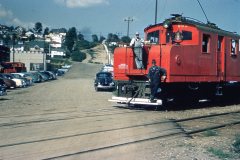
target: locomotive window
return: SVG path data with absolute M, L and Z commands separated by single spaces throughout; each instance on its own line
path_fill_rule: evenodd
M 223 36 L 218 36 L 217 47 L 217 51 L 222 51 L 222 48 Z
M 203 33 L 202 46 L 202 52 L 208 53 L 210 50 L 209 45 L 210 47 L 210 35 L 204 34 Z
M 238 41 L 237 40 L 233 40 L 232 38 L 231 43 L 231 55 L 233 56 L 237 55 L 237 51 Z
M 172 33 L 168 32 L 166 34 L 166 41 L 168 44 L 171 40 L 171 34 Z
M 188 31 L 182 31 L 183 40 L 192 40 L 192 32 Z
M 158 44 L 159 42 L 159 30 L 156 31 L 148 33 L 147 37 L 147 41 L 151 41 L 149 42 L 152 43 Z

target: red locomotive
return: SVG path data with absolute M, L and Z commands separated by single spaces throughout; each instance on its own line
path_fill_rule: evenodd
M 218 95 L 227 95 L 234 96 L 239 89 L 240 79 L 240 62 L 239 41 L 240 37 L 238 34 L 220 29 L 215 24 L 211 23 L 206 24 L 193 19 L 187 18 L 177 14 L 173 14 L 171 18 L 167 19 L 162 23 L 149 26 L 144 30 L 145 36 L 145 44 L 143 48 L 143 59 L 144 69 L 136 69 L 133 50 L 131 47 L 120 47 L 115 49 L 114 54 L 114 79 L 116 82 L 116 95 L 110 101 L 121 103 L 134 104 L 160 105 L 171 100 L 178 101 L 190 100 L 197 101 L 202 98 L 212 98 Z M 150 103 L 149 98 L 149 87 L 146 76 L 151 65 L 152 58 L 157 61 L 157 65 L 167 70 L 167 77 L 166 81 L 162 83 L 161 91 L 158 96 L 158 101 L 155 103 Z

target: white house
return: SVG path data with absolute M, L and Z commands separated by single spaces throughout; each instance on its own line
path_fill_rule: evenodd
M 48 54 L 49 56 L 53 57 L 51 58 L 58 56 L 62 56 L 60 57 L 66 56 L 65 50 L 61 48 L 53 48 L 55 49 L 51 49 L 50 53 L 50 56 L 49 53 Z

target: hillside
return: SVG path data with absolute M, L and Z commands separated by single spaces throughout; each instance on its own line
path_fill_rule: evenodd
M 108 63 L 108 59 L 107 54 L 105 50 L 103 45 L 101 44 L 100 44 L 95 47 L 91 49 L 82 50 L 82 52 L 86 53 L 87 57 L 83 62 L 84 63 L 95 63 L 104 64 Z

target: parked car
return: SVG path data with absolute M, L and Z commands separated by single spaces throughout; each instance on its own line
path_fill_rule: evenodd
M 38 72 L 33 72 L 36 74 L 40 76 L 41 80 L 41 82 L 44 82 L 49 80 L 49 76 L 44 73 Z
M 33 80 L 33 83 L 38 83 L 42 82 L 42 78 L 41 75 L 40 75 L 36 72 L 28 72 L 28 74 L 32 76 Z
M 24 74 L 22 76 L 26 78 L 31 79 L 32 83 L 36 83 L 41 82 L 41 81 L 40 77 L 36 74 L 29 72 L 25 72 L 21 74 Z
M 22 87 L 26 87 L 32 85 L 31 79 L 30 81 L 28 78 L 22 77 L 22 75 L 18 73 L 11 73 L 15 78 L 22 79 L 24 83 L 24 86 Z
M 57 78 L 56 74 L 54 72 L 48 71 L 41 71 L 41 73 L 43 73 L 47 75 L 48 75 L 48 79 L 51 80 L 56 80 Z
M 16 87 L 16 82 L 13 81 L 13 80 L 6 78 L 0 78 L 1 79 L 3 80 L 7 87 L 7 89 L 15 89 Z
M 19 73 L 11 73 L 14 74 L 15 77 L 19 77 L 25 80 L 27 84 L 28 85 L 32 85 L 33 83 L 33 78 L 28 74 L 26 73 L 28 72 L 23 72 Z
M 109 72 L 103 72 L 101 71 L 97 73 L 96 76 L 94 83 L 95 90 L 98 91 L 101 89 L 104 90 L 114 90 L 115 88 L 115 84 L 113 80 L 112 74 Z
M 7 89 L 7 87 L 3 79 L 0 78 L 0 96 L 8 95 L 7 94 L 6 87 Z
M 60 70 L 57 69 L 55 72 L 56 75 L 58 76 L 62 76 L 66 73 L 64 71 Z
M 69 69 L 73 66 L 71 65 L 66 65 L 66 64 L 60 68 L 67 69 Z
M 5 78 L 7 78 L 12 80 L 16 83 L 16 87 L 20 88 L 25 87 L 26 87 L 26 82 L 21 78 L 17 78 L 13 75 L 9 73 L 7 74 L 0 74 L 0 77 Z
M 109 64 L 105 64 L 102 68 L 101 71 L 106 72 L 111 72 L 112 74 L 113 70 L 113 65 Z

